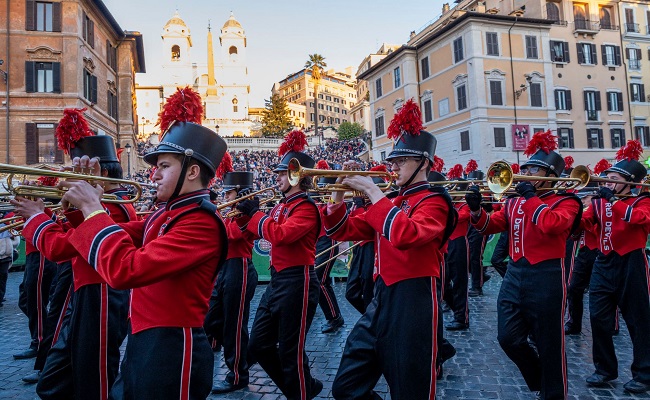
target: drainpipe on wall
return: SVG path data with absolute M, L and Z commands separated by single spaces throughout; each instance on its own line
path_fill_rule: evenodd
M 9 79 L 10 63 L 10 20 L 9 16 L 10 8 L 10 2 L 7 0 L 6 5 L 7 10 L 6 11 L 6 47 L 7 51 L 6 60 L 5 85 L 6 91 L 6 98 L 5 102 L 6 110 L 6 162 L 8 165 L 10 162 L 9 152 L 10 148 L 10 142 L 9 138 L 10 124 L 9 114 L 10 114 L 9 102 L 10 98 L 9 87 L 10 83 Z
M 512 50 L 511 31 L 514 26 L 517 22 L 519 16 L 515 16 L 515 20 L 508 30 L 508 35 L 510 59 L 511 79 L 512 88 L 513 102 L 514 117 L 515 125 L 518 125 L 517 111 L 516 98 L 515 84 L 514 77 L 514 70 Z M 517 163 L 520 164 L 520 155 L 518 150 L 517 153 Z

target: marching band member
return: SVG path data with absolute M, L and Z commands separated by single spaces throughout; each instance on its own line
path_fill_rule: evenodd
M 251 332 L 249 352 L 288 399 L 312 399 L 323 389 L 322 383 L 311 376 L 308 358 L 305 349 L 305 340 L 315 313 L 319 297 L 319 284 L 314 268 L 316 242 L 320 229 L 319 211 L 306 192 L 311 186 L 312 177 L 303 177 L 297 185 L 291 186 L 288 174 L 290 160 L 296 158 L 305 168 L 314 168 L 315 161 L 302 151 L 307 143 L 302 131 L 291 131 L 278 151 L 282 159 L 275 169 L 279 189 L 285 198 L 267 214 L 259 212 L 259 199 L 244 200 L 236 208 L 249 217 L 236 219 L 238 225 L 271 243 L 271 280 L 259 304 Z
M 56 216 L 44 211 L 42 202 L 17 198 L 16 208 L 28 221 L 23 230 L 24 237 L 48 258 L 56 262 L 72 261 L 72 274 L 74 290 L 70 315 L 61 320 L 61 332 L 47 355 L 36 389 L 38 395 L 43 399 L 72 398 L 106 399 L 118 373 L 120 355 L 119 348 L 126 335 L 129 297 L 128 291 L 112 289 L 101 276 L 91 268 L 83 257 L 69 241 L 75 229 L 70 229 L 82 219 L 80 212 L 68 212 L 66 215 L 70 223 L 65 226 L 56 223 Z M 81 110 L 68 109 L 57 130 L 57 145 L 72 157 L 86 155 L 100 159 L 99 166 L 102 176 L 121 179 L 122 173 L 113 139 L 109 136 L 92 136 Z M 130 205 L 102 204 L 101 206 L 114 222 L 126 222 L 137 219 L 134 208 Z M 126 191 L 116 185 L 105 183 L 105 190 L 118 196 L 125 195 Z M 61 287 L 59 292 L 65 295 L 66 287 Z M 63 308 L 60 313 L 67 314 Z M 67 297 L 62 297 L 64 304 Z
M 258 280 L 258 274 L 252 262 L 252 250 L 255 236 L 250 232 L 241 230 L 235 221 L 233 216 L 224 220 L 228 237 L 228 253 L 226 261 L 218 275 L 204 326 L 208 335 L 214 337 L 223 347 L 224 360 L 229 371 L 224 380 L 213 387 L 212 393 L 218 394 L 231 392 L 248 386 L 249 380 L 248 346 L 249 340 L 248 324 L 250 312 L 250 303 L 254 295 Z M 224 202 L 232 201 L 251 192 L 253 188 L 253 172 L 233 171 L 231 157 L 227 152 L 218 170 L 225 171 L 225 175 L 217 171 L 217 176 L 223 176 Z
M 484 271 L 482 259 L 485 247 L 488 237 L 482 235 L 469 223 L 467 235 L 469 252 L 469 268 L 471 281 L 469 286 L 468 297 L 475 297 L 483 295 L 483 285 L 492 277 Z M 465 168 L 465 172 L 468 180 L 479 182 L 484 180 L 484 172 L 478 169 L 478 165 L 475 160 L 470 160 Z M 487 211 L 490 212 L 493 204 L 487 203 L 482 207 L 488 207 Z
M 328 234 L 338 240 L 375 240 L 376 249 L 375 274 L 375 297 L 349 335 L 332 390 L 335 399 L 366 398 L 373 396 L 373 390 L 382 373 L 386 379 L 393 399 L 422 399 L 435 397 L 438 306 L 436 283 L 443 261 L 441 250 L 456 223 L 456 214 L 449 198 L 441 188 L 430 188 L 427 176 L 433 164 L 436 140 L 432 134 L 422 130 L 421 113 L 414 101 L 409 99 L 391 122 L 387 136 L 395 140 L 394 148 L 387 158 L 397 176 L 396 183 L 400 188 L 399 192 L 386 196 L 369 177 L 349 176 L 341 181 L 354 190 L 364 192 L 372 204 L 365 213 L 351 217 L 342 203 L 342 193 L 333 193 L 332 197 L 336 204 L 329 206 L 323 217 Z
M 540 399 L 567 399 L 567 380 L 563 322 L 565 294 L 564 263 L 566 240 L 580 221 L 581 203 L 575 196 L 551 191 L 538 194 L 537 190 L 552 187 L 552 182 L 542 180 L 536 181 L 521 181 L 515 188 L 520 197 L 508 199 L 501 210 L 490 215 L 481 209 L 482 196 L 475 185 L 465 197 L 472 214 L 472 224 L 483 234 L 509 231 L 510 259 L 498 298 L 498 341 L 507 355 L 518 367 L 531 391 L 540 391 Z M 547 177 L 551 175 L 558 176 L 564 169 L 564 161 L 560 155 L 552 150 L 557 148 L 556 138 L 548 131 L 535 134 L 525 152 L 530 158 L 521 168 L 521 172 L 529 176 Z M 528 342 L 529 333 L 536 340 L 537 352 Z
M 603 386 L 618 377 L 618 366 L 612 338 L 617 306 L 627 324 L 633 346 L 632 379 L 623 385 L 626 391 L 634 393 L 644 393 L 650 389 L 650 282 L 645 247 L 650 229 L 650 201 L 647 192 L 636 196 L 629 196 L 634 183 L 640 183 L 646 176 L 646 167 L 637 161 L 643 150 L 639 142 L 631 140 L 616 153 L 617 163 L 605 171 L 610 182 L 599 188 L 599 198 L 594 200 L 583 216 L 584 228 L 598 233 L 598 247 L 600 252 L 596 258 L 591 276 L 589 301 L 590 317 L 593 336 L 593 358 L 596 371 L 585 380 L 591 386 Z

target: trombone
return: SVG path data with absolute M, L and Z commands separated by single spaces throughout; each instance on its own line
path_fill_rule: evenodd
M 358 241 L 356 242 L 355 242 L 347 248 L 323 262 L 319 264 L 314 267 L 315 270 L 321 268 L 329 263 L 329 262 L 350 251 L 359 245 L 362 241 Z M 321 255 L 327 252 L 328 252 L 334 247 L 338 246 L 341 242 L 337 242 L 335 245 L 320 253 L 316 255 L 316 258 Z
M 111 203 L 133 203 L 139 200 L 142 193 L 142 186 L 137 182 L 128 180 L 89 175 L 77 173 L 51 170 L 30 167 L 16 166 L 8 164 L 0 164 L 0 174 L 8 174 L 7 179 L 7 183 L 5 188 L 11 195 L 18 196 L 46 198 L 62 198 L 66 190 L 47 186 L 33 185 L 14 185 L 13 182 L 15 175 L 50 177 L 54 177 L 60 179 L 83 180 L 91 184 L 100 182 L 131 186 L 136 189 L 134 196 L 128 199 L 123 199 L 111 194 L 103 194 L 102 198 L 102 202 Z
M 265 188 L 238 198 L 228 202 L 222 203 L 217 206 L 217 210 L 222 210 L 226 208 L 235 206 L 239 202 L 258 196 L 262 195 L 263 193 L 270 193 L 271 197 L 267 194 L 267 198 L 260 201 L 260 206 L 269 202 L 278 200 L 274 188 Z M 235 209 L 234 208 L 223 216 L 227 218 L 239 216 L 241 212 Z
M 611 183 L 628 185 L 637 186 L 643 188 L 650 189 L 650 183 L 639 183 L 627 181 L 623 181 L 600 177 L 601 176 L 592 176 L 590 172 L 588 167 L 580 165 L 574 168 L 570 174 L 571 178 L 580 179 L 583 183 L 576 189 L 581 189 L 587 186 L 590 182 L 594 182 L 599 184 L 603 183 Z M 648 178 L 647 175 L 644 179 L 644 182 L 648 182 Z
M 486 175 L 487 184 L 495 199 L 500 200 L 503 195 L 509 192 L 515 182 L 528 181 L 534 181 L 559 182 L 562 186 L 557 186 L 550 188 L 541 188 L 537 190 L 549 191 L 577 189 L 586 185 L 588 181 L 583 176 L 577 177 L 572 172 L 572 177 L 567 178 L 551 177 L 530 176 L 514 174 L 510 165 L 504 161 L 498 161 L 491 164 L 488 169 Z
M 309 168 L 303 168 L 297 158 L 293 158 L 289 161 L 288 168 L 288 175 L 290 186 L 297 186 L 303 177 L 342 177 L 352 175 L 383 178 L 389 180 L 384 184 L 378 185 L 382 191 L 386 191 L 390 189 L 396 178 L 396 174 L 388 172 L 376 171 L 362 171 L 340 170 L 325 170 Z M 354 191 L 349 186 L 342 184 L 327 184 L 313 191 L 322 192 L 345 192 Z

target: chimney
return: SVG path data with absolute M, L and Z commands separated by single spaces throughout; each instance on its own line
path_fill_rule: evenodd
M 449 3 L 444 3 L 442 8 L 442 12 L 443 14 L 449 11 L 450 9 L 450 7 Z

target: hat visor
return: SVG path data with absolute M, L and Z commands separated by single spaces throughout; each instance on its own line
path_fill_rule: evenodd
M 288 169 L 288 165 L 284 164 L 278 164 L 273 170 L 273 172 L 278 173 L 276 172 L 287 171 Z
M 157 160 L 159 155 L 172 153 L 175 154 L 183 154 L 179 150 L 166 146 L 159 146 L 158 149 L 145 154 L 142 159 L 147 163 L 153 166 L 157 166 Z
M 546 163 L 539 160 L 528 160 L 528 161 L 520 166 L 520 168 L 525 168 L 531 166 L 536 166 L 544 168 L 557 177 L 558 177 L 558 175 L 554 169 L 552 169 L 550 165 Z

